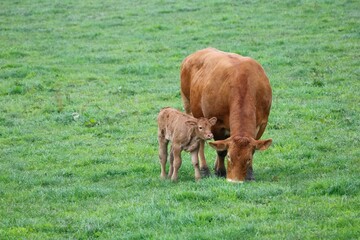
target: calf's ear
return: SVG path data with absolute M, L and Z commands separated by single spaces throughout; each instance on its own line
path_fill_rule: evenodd
M 271 139 L 263 140 L 256 140 L 255 146 L 256 150 L 266 150 L 272 143 L 272 139 L 270 138 Z
M 209 119 L 209 121 L 211 125 L 212 126 L 216 124 L 217 120 L 217 118 L 215 117 L 213 117 Z
M 228 149 L 229 145 L 228 141 L 226 140 L 217 140 L 219 141 L 209 142 L 209 145 L 213 148 L 218 151 L 224 151 Z
M 197 122 L 194 120 L 188 120 L 184 123 L 188 126 L 191 127 L 197 126 Z

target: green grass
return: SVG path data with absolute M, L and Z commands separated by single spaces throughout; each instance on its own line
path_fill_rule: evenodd
M 358 1 L 222 1 L 218 0 L 206 1 L 13 1 L 0 1 L 0 239 L 306 239 L 358 239 L 360 235 L 360 136 L 360 93 L 359 71 L 360 47 L 360 5 Z M 184 154 L 178 184 L 160 180 L 160 165 L 158 161 L 156 116 L 161 108 L 167 106 L 182 108 L 179 90 L 179 70 L 181 62 L 190 53 L 209 46 L 253 57 L 263 65 L 270 79 L 273 89 L 273 105 L 268 127 L 263 138 L 273 137 L 274 142 L 268 151 L 255 153 L 254 162 L 256 182 L 234 185 L 214 177 L 195 182 L 193 169 L 188 155 Z M 208 162 L 212 166 L 215 156 L 214 151 L 207 147 Z

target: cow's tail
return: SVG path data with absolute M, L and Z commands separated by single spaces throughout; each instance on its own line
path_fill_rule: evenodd
M 187 114 L 192 115 L 190 105 L 190 101 L 181 90 L 181 96 L 183 103 L 184 109 Z

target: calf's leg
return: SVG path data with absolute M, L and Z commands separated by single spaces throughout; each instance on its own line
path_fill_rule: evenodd
M 167 150 L 168 140 L 161 136 L 158 137 L 159 147 L 159 157 L 161 168 L 161 172 L 160 177 L 163 179 L 167 178 L 166 177 L 166 170 L 167 154 L 168 156 Z
M 181 148 L 176 146 L 172 146 L 172 152 L 174 157 L 173 164 L 173 172 L 171 178 L 172 181 L 177 181 L 178 177 L 178 171 L 182 163 L 181 154 Z
M 199 167 L 198 154 L 198 150 L 194 150 L 196 151 L 191 152 L 191 159 L 195 172 L 195 180 L 200 180 L 201 178 L 200 170 Z
M 169 159 L 170 165 L 169 170 L 168 177 L 171 178 L 173 173 L 173 168 L 174 158 L 173 149 L 171 145 L 170 147 L 170 155 Z
M 200 162 L 200 172 L 202 177 L 206 177 L 210 176 L 210 171 L 207 164 L 205 157 L 204 151 L 205 147 L 205 141 L 201 140 L 200 142 L 200 146 L 198 152 L 199 150 Z

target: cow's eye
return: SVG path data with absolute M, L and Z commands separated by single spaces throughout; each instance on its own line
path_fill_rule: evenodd
M 199 125 L 199 130 L 202 130 L 204 128 L 200 126 Z

